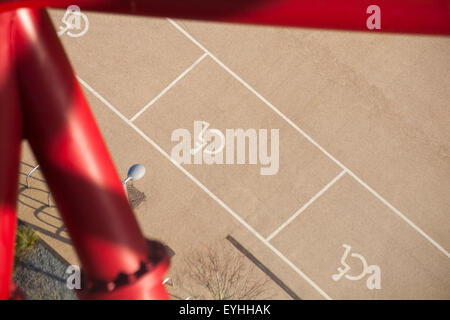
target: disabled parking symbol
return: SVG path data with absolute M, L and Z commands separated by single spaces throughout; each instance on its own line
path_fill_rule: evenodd
M 80 37 L 84 35 L 88 30 L 89 26 L 89 22 L 87 16 L 81 12 L 80 8 L 76 5 L 70 5 L 67 9 L 61 21 L 65 24 L 59 27 L 58 36 L 62 36 L 62 35 L 66 34 L 71 37 Z
M 349 280 L 354 281 L 359 281 L 367 275 L 369 275 L 366 281 L 367 288 L 371 290 L 376 289 L 381 289 L 381 271 L 379 265 L 368 265 L 366 259 L 361 255 L 357 253 L 351 253 L 351 257 L 356 258 L 360 260 L 363 268 L 361 273 L 358 275 L 352 275 L 348 273 L 351 269 L 350 265 L 346 261 L 346 260 L 351 250 L 351 246 L 346 244 L 342 244 L 345 249 L 343 256 L 341 258 L 341 265 L 337 269 L 338 273 L 331 276 L 334 281 L 338 281 L 344 277 Z

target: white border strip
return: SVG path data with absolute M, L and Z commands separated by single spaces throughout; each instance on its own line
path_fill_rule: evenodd
M 176 161 L 172 158 L 157 144 L 121 113 L 110 103 L 91 87 L 83 80 L 77 76 L 77 78 L 81 84 L 118 116 L 139 134 L 143 138 L 162 154 L 167 159 L 172 163 L 214 200 L 221 206 L 234 218 L 263 243 L 284 262 L 288 265 L 299 275 L 315 289 L 326 299 L 331 300 L 331 297 L 326 294 L 321 288 L 279 251 L 273 246 L 251 226 L 220 199 L 198 180 Z
M 387 206 L 396 214 L 433 245 L 440 251 L 450 259 L 450 253 L 440 245 L 410 220 L 402 213 L 362 180 L 327 151 L 278 109 L 241 78 L 210 52 L 186 31 L 174 21 L 168 18 L 167 20 L 177 29 L 207 54 L 225 70 L 255 95 L 297 131 L 335 163 L 352 177 L 377 198 Z
M 189 67 L 182 73 L 164 89 L 146 105 L 131 118 L 130 119 L 131 122 L 135 121 L 138 117 L 157 101 L 189 72 L 205 58 L 209 54 L 205 53 L 200 57 Z

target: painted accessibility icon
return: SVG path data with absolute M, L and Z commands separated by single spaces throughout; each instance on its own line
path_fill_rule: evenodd
M 197 137 L 195 144 L 195 148 L 191 149 L 191 154 L 195 154 L 202 150 L 203 152 L 208 154 L 213 155 L 220 153 L 224 149 L 225 145 L 225 136 L 220 130 L 216 129 L 208 129 L 210 125 L 207 121 L 200 121 L 195 123 L 195 125 L 200 125 L 200 131 Z M 216 143 L 208 145 L 208 140 L 215 136 L 219 137 L 220 141 L 218 144 L 216 140 L 213 141 Z
M 66 25 L 59 27 L 58 36 L 62 36 L 63 34 L 67 33 L 68 36 L 73 37 L 80 37 L 84 35 L 88 30 L 89 26 L 89 22 L 87 16 L 81 12 L 80 8 L 76 5 L 70 5 L 67 9 L 61 21 Z
M 344 275 L 346 279 L 353 281 L 357 281 L 363 279 L 366 275 L 370 275 L 369 276 L 366 281 L 367 288 L 371 290 L 376 289 L 381 289 L 381 271 L 379 265 L 368 265 L 366 259 L 361 255 L 357 253 L 352 253 L 351 257 L 359 259 L 361 261 L 363 269 L 359 275 L 350 275 L 349 272 L 352 269 L 346 261 L 346 260 L 351 250 L 351 246 L 346 244 L 342 244 L 345 249 L 344 253 L 341 259 L 342 266 L 337 267 L 338 273 L 331 276 L 334 281 L 339 281 Z

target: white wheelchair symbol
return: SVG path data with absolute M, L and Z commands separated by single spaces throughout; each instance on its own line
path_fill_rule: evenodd
M 204 125 L 201 130 L 199 134 L 195 143 L 195 148 L 191 149 L 191 154 L 196 154 L 205 147 L 208 143 L 208 138 L 207 136 L 211 137 L 215 135 L 220 138 L 220 143 L 219 148 L 212 144 L 208 147 L 203 150 L 203 152 L 208 154 L 213 155 L 220 153 L 223 149 L 225 145 L 225 136 L 220 130 L 216 129 L 208 129 L 210 125 L 207 121 L 202 121 L 202 125 Z
M 347 273 L 352 269 L 346 262 L 346 258 L 347 258 L 351 250 L 351 245 L 343 244 L 345 251 L 341 259 L 342 266 L 337 267 L 338 273 L 331 276 L 334 281 L 338 281 L 345 276 L 345 278 L 352 281 L 356 281 L 360 280 L 367 275 L 371 275 L 367 279 L 366 284 L 367 288 L 371 290 L 376 289 L 381 289 L 381 271 L 379 265 L 368 265 L 365 258 L 361 255 L 357 253 L 352 253 L 351 256 L 360 260 L 363 267 L 363 271 L 358 275 L 351 275 Z
M 67 33 L 68 36 L 73 37 L 80 37 L 84 35 L 88 30 L 89 26 L 89 22 L 87 16 L 81 12 L 79 7 L 75 5 L 70 5 L 67 9 L 64 16 L 61 21 L 66 25 L 59 27 L 60 31 L 58 31 L 58 36 L 62 36 L 63 34 Z M 73 33 L 72 30 L 82 30 L 78 33 Z M 82 29 L 82 22 L 83 20 L 84 29 Z

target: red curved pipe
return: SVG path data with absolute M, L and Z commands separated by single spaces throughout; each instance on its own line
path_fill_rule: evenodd
M 389 32 L 438 34 L 450 34 L 450 0 L 444 0 L 128 0 L 77 0 L 76 4 L 80 6 L 82 10 L 91 10 L 131 14 L 219 21 L 241 23 L 264 24 L 304 27 L 357 30 L 366 31 L 367 7 L 375 4 L 381 8 L 382 31 Z M 75 2 L 71 0 L 0 0 L 0 10 L 16 9 L 23 6 L 40 7 L 65 8 Z

